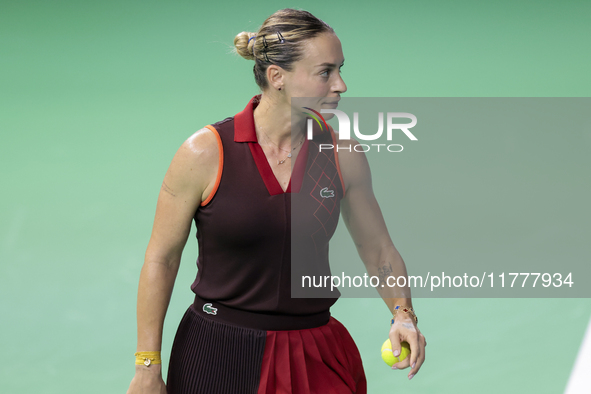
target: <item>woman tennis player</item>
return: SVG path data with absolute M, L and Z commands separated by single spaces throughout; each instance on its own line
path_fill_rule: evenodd
M 357 141 L 338 141 L 332 129 L 316 130 L 312 139 L 306 138 L 306 115 L 292 103 L 292 97 L 313 97 L 309 110 L 334 109 L 347 88 L 339 72 L 344 60 L 341 43 L 331 27 L 304 10 L 283 9 L 270 16 L 256 33 L 239 33 L 234 42 L 238 54 L 255 62 L 253 75 L 262 93 L 251 98 L 240 113 L 202 128 L 185 141 L 176 154 L 164 178 L 158 200 L 154 224 L 140 277 L 137 310 L 138 336 L 135 373 L 128 394 L 164 393 L 175 394 L 367 393 L 366 380 L 359 351 L 346 328 L 329 314 L 336 298 L 291 298 L 291 271 L 292 253 L 325 268 L 328 263 L 328 245 L 341 213 L 369 273 L 384 275 L 406 275 L 405 265 L 390 238 L 372 190 L 370 169 L 363 153 L 318 149 L 320 143 L 351 145 Z M 166 385 L 162 379 L 160 354 L 163 323 L 186 240 L 193 220 L 196 224 L 199 249 L 197 277 L 191 288 L 196 298 L 183 317 L 173 342 Z M 389 334 L 395 354 L 403 340 L 410 344 L 412 355 L 395 365 L 399 370 L 410 366 L 409 379 L 418 372 L 425 359 L 425 339 L 418 329 L 409 293 L 402 297 L 380 292 L 394 318 Z M 297 248 L 292 243 L 292 227 L 312 235 L 299 237 Z M 329 207 L 324 215 L 314 215 L 321 208 Z M 297 215 L 292 215 L 292 205 L 297 200 Z

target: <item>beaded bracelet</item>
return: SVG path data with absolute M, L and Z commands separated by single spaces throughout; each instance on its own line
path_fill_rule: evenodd
M 395 318 L 398 312 L 401 311 L 411 315 L 414 319 L 416 324 L 417 323 L 418 325 L 418 318 L 415 313 L 413 308 L 401 307 L 403 306 L 397 305 L 394 309 L 394 318 L 391 319 L 391 324 L 394 324 Z

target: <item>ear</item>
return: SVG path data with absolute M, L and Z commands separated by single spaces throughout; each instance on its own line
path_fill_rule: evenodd
M 278 89 L 284 85 L 285 70 L 280 67 L 276 65 L 270 65 L 267 69 L 266 74 L 268 82 L 270 87 L 274 89 Z

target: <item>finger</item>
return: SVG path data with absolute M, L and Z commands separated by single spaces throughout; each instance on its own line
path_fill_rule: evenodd
M 423 336 L 421 334 L 421 337 L 419 341 L 419 343 L 421 350 L 419 357 L 417 357 L 417 359 L 416 363 L 411 369 L 408 376 L 409 380 L 413 378 L 420 369 L 425 360 L 425 349 L 426 341 L 425 341 Z
M 389 336 L 391 342 L 393 355 L 396 357 L 399 357 L 401 353 L 401 343 L 399 335 L 396 333 L 391 332 Z
M 392 369 L 397 370 L 405 369 L 409 367 L 410 365 L 410 357 L 406 357 L 404 360 L 400 361 L 397 363 L 393 364 Z
M 419 342 L 418 337 L 418 335 L 412 335 L 406 339 L 410 346 L 410 354 L 408 358 L 410 359 L 410 364 L 411 368 L 415 369 L 418 358 L 421 356 L 421 351 Z

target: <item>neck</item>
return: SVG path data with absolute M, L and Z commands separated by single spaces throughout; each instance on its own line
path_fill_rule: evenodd
M 262 93 L 260 102 L 253 112 L 255 127 L 258 137 L 262 134 L 264 138 L 269 140 L 276 145 L 280 147 L 288 146 L 299 142 L 304 132 L 304 128 L 297 127 L 298 132 L 292 131 L 292 121 L 291 106 L 283 96 Z

